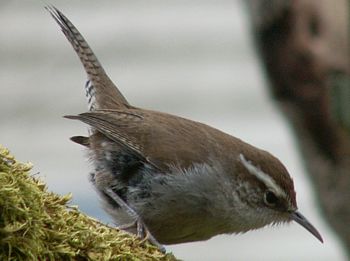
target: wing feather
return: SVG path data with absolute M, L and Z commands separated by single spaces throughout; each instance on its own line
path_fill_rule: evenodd
M 142 145 L 138 143 L 136 139 L 131 136 L 126 132 L 123 132 L 123 129 L 128 128 L 137 127 L 138 122 L 142 121 L 142 116 L 132 113 L 122 111 L 103 110 L 91 112 L 83 113 L 77 115 L 68 115 L 64 117 L 66 118 L 79 120 L 87 124 L 103 134 L 110 139 L 116 142 L 126 148 L 135 152 L 139 155 L 141 155 L 145 158 L 143 155 L 143 149 Z

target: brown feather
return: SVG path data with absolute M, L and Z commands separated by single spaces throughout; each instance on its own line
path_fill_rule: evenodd
M 71 44 L 79 57 L 92 84 L 94 90 L 90 94 L 95 101 L 94 109 L 115 109 L 128 107 L 129 105 L 125 98 L 110 79 L 90 47 L 77 29 L 64 14 L 54 7 L 51 6 L 46 8 L 58 24 L 68 40 Z
M 86 147 L 90 147 L 89 137 L 79 136 L 74 136 L 69 139 L 76 143 L 82 145 Z

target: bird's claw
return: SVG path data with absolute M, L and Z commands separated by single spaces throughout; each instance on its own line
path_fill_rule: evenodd
M 165 247 L 156 240 L 156 239 L 151 233 L 145 224 L 135 210 L 134 210 L 121 198 L 110 188 L 106 188 L 105 191 L 120 207 L 134 219 L 134 221 L 130 223 L 126 224 L 124 224 L 118 227 L 120 229 L 128 231 L 136 226 L 136 233 L 138 237 L 142 239 L 142 243 L 146 241 L 148 241 L 153 245 L 157 247 L 162 253 L 165 253 L 166 251 Z

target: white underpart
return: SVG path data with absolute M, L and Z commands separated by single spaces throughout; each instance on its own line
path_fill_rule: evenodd
M 270 189 L 272 191 L 277 195 L 284 196 L 286 196 L 285 192 L 282 189 L 274 180 L 272 177 L 265 173 L 260 169 L 258 167 L 254 166 L 252 162 L 248 160 L 246 160 L 243 154 L 240 154 L 239 157 L 240 160 L 246 169 L 253 175 L 266 185 L 266 187 Z

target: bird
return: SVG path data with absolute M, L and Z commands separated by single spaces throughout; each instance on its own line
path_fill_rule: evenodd
M 274 156 L 268 152 L 251 145 L 237 138 L 205 124 L 166 113 L 139 108 L 130 104 L 108 76 L 90 47 L 78 30 L 68 18 L 54 6 L 45 7 L 57 23 L 79 57 L 88 77 L 85 87 L 85 92 L 88 103 L 88 111 L 77 115 L 68 115 L 64 117 L 82 122 L 88 126 L 89 136 L 73 136 L 71 140 L 87 148 L 93 167 L 90 179 L 100 197 L 104 208 L 111 216 L 117 226 L 150 242 L 165 251 L 164 245 L 206 240 L 220 234 L 234 234 L 243 233 L 267 226 L 294 221 L 301 225 L 323 243 L 320 233 L 298 210 L 293 180 L 285 166 Z

